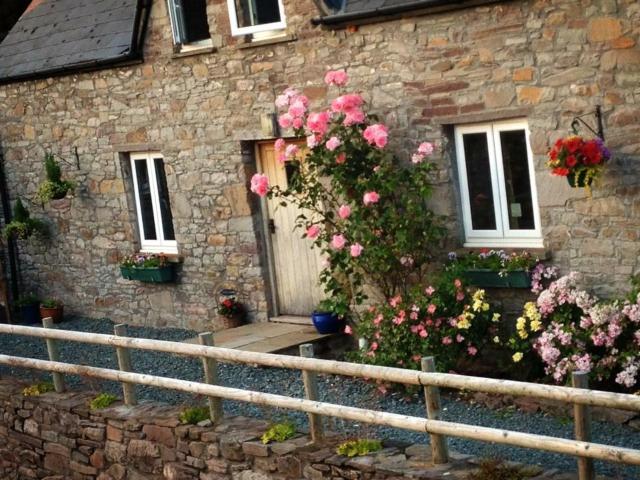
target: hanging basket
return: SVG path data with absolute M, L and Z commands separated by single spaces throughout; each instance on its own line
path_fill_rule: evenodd
M 591 186 L 593 180 L 593 176 L 588 176 L 588 172 L 584 170 L 576 173 L 569 173 L 566 178 L 570 186 L 574 188 L 582 188 Z

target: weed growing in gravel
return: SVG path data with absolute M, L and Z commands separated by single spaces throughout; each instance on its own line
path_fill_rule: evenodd
M 336 452 L 340 455 L 351 457 L 368 455 L 369 454 L 378 451 L 382 449 L 382 444 L 379 440 L 365 439 L 360 439 L 356 440 L 352 440 L 344 442 L 337 447 Z
M 179 420 L 183 423 L 188 424 L 196 424 L 203 421 L 210 419 L 210 413 L 208 407 L 191 407 L 182 411 L 179 416 Z
M 44 393 L 54 391 L 54 385 L 49 382 L 42 382 L 44 383 L 35 384 L 24 388 L 22 392 L 23 396 L 38 396 Z
M 294 436 L 296 432 L 296 425 L 292 421 L 288 420 L 287 421 L 279 423 L 274 424 L 267 429 L 261 438 L 263 444 L 267 444 L 273 441 L 278 442 L 286 441 Z
M 507 465 L 503 460 L 497 459 L 488 459 L 483 461 L 479 466 L 479 470 L 469 473 L 465 478 L 465 480 L 523 480 L 529 475 L 520 467 Z
M 103 409 L 108 407 L 118 400 L 118 397 L 114 395 L 106 393 L 101 393 L 94 398 L 89 402 L 89 406 L 91 410 Z

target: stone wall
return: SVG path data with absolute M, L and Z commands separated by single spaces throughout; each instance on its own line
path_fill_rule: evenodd
M 445 465 L 432 465 L 429 446 L 387 442 L 383 450 L 373 455 L 351 459 L 335 453 L 335 448 L 342 440 L 335 436 L 320 444 L 310 444 L 309 438 L 302 434 L 289 441 L 263 445 L 259 438 L 268 426 L 267 421 L 238 417 L 227 419 L 218 425 L 180 425 L 177 419 L 180 408 L 147 403 L 133 408 L 117 405 L 98 411 L 90 411 L 86 405 L 92 396 L 86 393 L 49 393 L 36 397 L 23 397 L 21 391 L 24 385 L 5 379 L 0 382 L 0 477 L 4 480 L 32 479 L 55 480 L 225 480 L 288 480 L 309 479 L 392 480 L 401 478 L 462 480 L 477 467 L 478 460 L 468 455 L 451 454 L 452 461 Z M 544 473 L 540 467 L 526 467 L 528 474 L 536 480 L 567 479 L 555 469 Z
M 20 244 L 23 285 L 65 301 L 70 312 L 141 324 L 210 328 L 215 318 L 216 292 L 222 287 L 236 287 L 254 320 L 266 320 L 269 307 L 258 207 L 247 195 L 247 182 L 255 168 L 251 142 L 266 138 L 259 127 L 262 114 L 274 113 L 274 96 L 287 85 L 301 86 L 317 108 L 335 94 L 320 81 L 328 68 L 347 68 L 353 89 L 362 91 L 370 106 L 391 126 L 392 148 L 406 155 L 420 140 L 432 140 L 442 146 L 432 207 L 449 218 L 449 247 L 461 245 L 456 180 L 452 167 L 451 124 L 516 117 L 528 118 L 535 161 L 543 232 L 552 260 L 563 268 L 580 270 L 600 293 L 611 294 L 624 289 L 629 275 L 638 270 L 640 212 L 638 163 L 640 110 L 637 87 L 640 68 L 640 6 L 636 0 L 517 0 L 445 13 L 431 14 L 334 31 L 312 26 L 309 20 L 317 14 L 312 0 L 284 0 L 290 41 L 256 46 L 231 37 L 225 1 L 208 1 L 209 23 L 217 50 L 211 53 L 176 58 L 164 0 L 154 0 L 143 64 L 0 86 L 0 135 L 6 158 L 10 195 L 31 200 L 43 175 L 41 164 L 45 148 L 73 160 L 72 149 L 78 147 L 81 170 L 65 165 L 65 173 L 81 184 L 74 197 L 43 207 L 32 203 L 32 213 L 51 222 L 54 236 L 49 243 Z M 120 167 L 124 153 L 141 149 L 164 153 L 176 234 L 182 259 L 178 284 L 150 286 L 120 279 L 117 260 L 137 248 L 135 226 L 125 192 L 131 188 Z M 587 113 L 599 104 L 603 106 L 607 140 L 616 155 L 590 199 L 583 189 L 570 189 L 563 179 L 550 177 L 543 163 L 549 144 L 567 133 L 574 115 Z

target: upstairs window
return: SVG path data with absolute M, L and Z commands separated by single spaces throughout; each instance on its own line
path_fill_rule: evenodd
M 527 124 L 524 120 L 484 124 L 459 126 L 455 128 L 455 139 L 466 247 L 506 247 L 543 248 L 534 171 Z
M 260 38 L 264 31 L 272 33 L 284 29 L 286 25 L 282 0 L 227 0 L 231 26 L 232 35 L 236 36 L 250 34 L 254 35 L 254 39 Z
M 140 235 L 141 250 L 147 252 L 178 253 L 174 229 L 163 159 L 162 155 L 155 153 L 149 153 L 139 154 L 131 154 L 131 166 L 135 195 L 136 210 Z
M 168 0 L 169 14 L 173 33 L 174 43 L 181 48 L 192 46 L 208 46 L 212 43 L 210 36 L 206 7 L 206 0 Z

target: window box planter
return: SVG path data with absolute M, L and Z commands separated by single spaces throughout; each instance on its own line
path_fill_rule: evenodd
M 163 283 L 172 282 L 174 279 L 174 266 L 170 264 L 162 267 L 146 268 L 120 266 L 122 277 L 129 280 L 133 280 L 150 283 Z
M 465 271 L 464 275 L 468 283 L 479 287 L 498 288 L 531 288 L 531 276 L 530 272 L 522 270 L 518 270 L 506 272 L 502 277 L 499 272 L 487 269 L 473 269 Z

